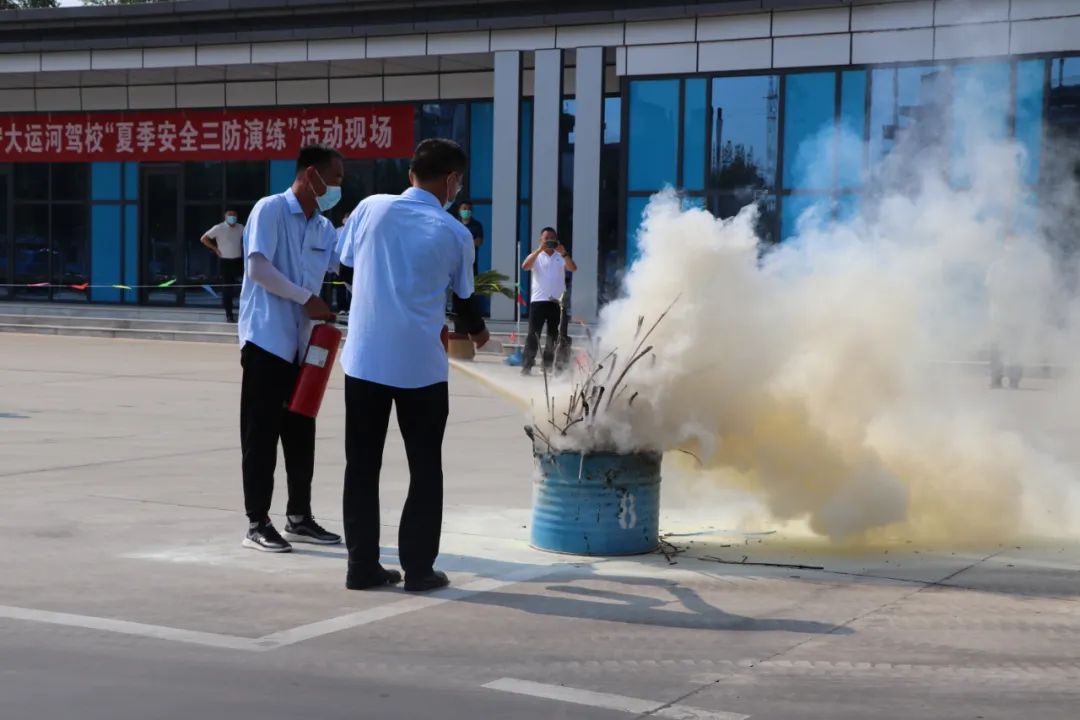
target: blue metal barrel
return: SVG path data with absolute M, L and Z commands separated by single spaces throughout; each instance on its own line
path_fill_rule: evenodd
M 548 453 L 536 455 L 539 472 L 534 483 L 531 544 L 539 549 L 562 553 L 597 556 L 641 554 L 654 551 L 658 545 L 659 499 L 661 455 L 652 453 L 619 455 L 613 454 Z

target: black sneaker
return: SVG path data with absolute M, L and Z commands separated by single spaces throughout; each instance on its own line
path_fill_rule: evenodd
M 297 523 L 287 520 L 285 528 L 285 536 L 289 541 L 327 545 L 340 544 L 341 536 L 326 530 L 316 523 L 313 517 L 309 516 L 303 520 Z
M 408 576 L 405 580 L 404 590 L 412 592 L 426 592 L 444 588 L 450 585 L 450 581 L 447 575 L 440 571 L 434 570 L 429 574 L 419 577 Z
M 375 572 L 371 573 L 349 572 L 346 579 L 346 588 L 350 590 L 364 590 L 396 584 L 402 582 L 402 577 L 401 573 L 395 570 L 389 570 L 379 566 Z
M 268 520 L 266 522 L 250 527 L 242 543 L 245 547 L 265 552 L 280 553 L 286 553 L 292 550 L 291 546 L 278 532 Z

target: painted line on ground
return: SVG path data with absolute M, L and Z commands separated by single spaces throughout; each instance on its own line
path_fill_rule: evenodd
M 562 686 L 509 678 L 504 678 L 485 684 L 484 688 L 510 693 L 639 715 L 666 718 L 670 720 L 747 720 L 750 716 L 736 713 L 711 711 L 682 705 L 673 705 L 621 695 L 597 692 Z
M 344 630 L 358 627 L 405 614 L 493 591 L 522 582 L 533 580 L 558 571 L 560 567 L 536 567 L 512 573 L 502 577 L 478 579 L 459 588 L 451 587 L 428 595 L 415 597 L 294 628 L 265 636 L 257 641 L 262 645 L 272 644 L 272 647 L 283 647 Z
M 265 652 L 335 633 L 355 628 L 481 594 L 542 577 L 559 571 L 560 565 L 530 568 L 496 578 L 482 578 L 457 588 L 452 587 L 426 595 L 408 598 L 380 606 L 254 638 L 206 632 L 92 616 L 0 605 L 0 619 L 10 619 L 109 632 L 217 648 L 253 652 Z
M 230 635 L 187 630 L 176 628 L 114 619 L 9 606 L 0 606 L 0 618 L 4 618 L 117 633 L 225 649 L 248 651 L 260 651 L 264 649 L 258 646 L 256 640 Z

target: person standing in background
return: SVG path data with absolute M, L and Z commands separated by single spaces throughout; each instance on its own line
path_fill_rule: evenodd
M 562 245 L 554 228 L 546 227 L 541 232 L 539 247 L 522 262 L 522 269 L 531 273 L 529 315 L 529 329 L 522 361 L 522 375 L 530 375 L 539 347 L 539 336 L 546 326 L 547 334 L 543 355 L 544 367 L 550 370 L 554 363 L 557 343 L 565 341 L 562 335 L 563 329 L 567 324 L 561 322 L 563 310 L 560 304 L 566 291 L 566 273 L 577 271 L 576 264 Z
M 238 222 L 238 216 L 235 210 L 226 210 L 223 222 L 212 227 L 200 239 L 201 243 L 215 253 L 220 260 L 220 269 L 222 280 L 222 302 L 227 322 L 232 323 L 236 321 L 234 313 L 233 302 L 236 295 L 236 288 L 240 285 L 244 275 L 243 260 L 243 243 L 244 225 Z
M 482 224 L 474 218 L 473 206 L 470 201 L 466 200 L 461 202 L 458 215 L 461 222 L 469 231 L 472 237 L 475 251 L 474 253 L 473 270 L 474 276 L 479 273 L 478 268 L 478 252 L 484 241 L 484 229 Z
M 315 420 L 290 412 L 287 407 L 299 373 L 299 362 L 307 347 L 314 321 L 334 321 L 335 315 L 318 294 L 331 262 L 338 239 L 331 221 L 322 215 L 339 201 L 344 173 L 342 155 L 330 148 L 316 145 L 303 148 L 298 157 L 294 182 L 286 192 L 261 199 L 253 209 L 243 238 L 247 269 L 241 296 L 239 334 L 243 370 L 240 414 L 244 500 L 249 523 L 243 546 L 267 552 L 282 553 L 292 550 L 288 540 L 321 544 L 339 544 L 341 537 L 319 526 L 312 515 L 311 500 L 316 430 Z M 287 520 L 284 539 L 269 520 L 279 440 L 284 454 L 288 488 Z
M 409 167 L 412 186 L 399 195 L 372 195 L 358 205 L 346 226 L 340 260 L 342 267 L 352 267 L 354 279 L 349 331 L 340 361 L 346 375 L 346 466 L 343 497 L 343 521 L 348 552 L 347 589 L 363 590 L 401 582 L 401 573 L 381 566 L 379 484 L 390 413 L 395 408 L 411 477 L 399 528 L 399 555 L 408 591 L 430 591 L 449 585 L 448 577 L 433 567 L 439 552 L 443 504 L 442 444 L 449 412 L 448 359 L 439 335 L 445 326 L 445 299 L 448 286 L 453 293 L 458 317 L 472 341 L 480 348 L 490 336 L 475 306 L 473 273 L 474 241 L 468 230 L 447 211 L 462 186 L 467 156 L 457 142 L 431 138 L 419 144 Z

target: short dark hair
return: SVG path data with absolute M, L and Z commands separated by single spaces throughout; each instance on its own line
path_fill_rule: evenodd
M 297 158 L 296 167 L 296 173 L 298 174 L 310 167 L 315 167 L 316 169 L 325 168 L 329 165 L 336 159 L 344 160 L 342 154 L 335 149 L 322 145 L 307 145 L 301 149 Z
M 238 214 L 236 210 L 229 208 L 227 208 L 224 212 L 224 214 Z
M 472 201 L 468 199 L 463 199 L 465 200 L 460 200 L 458 204 L 459 205 L 459 209 L 462 207 L 466 206 L 473 207 L 473 205 Z
M 544 227 L 540 232 L 541 236 L 548 232 L 552 233 L 557 239 L 558 233 L 554 228 L 550 227 Z
M 414 155 L 410 163 L 410 170 L 418 180 L 425 182 L 438 179 L 455 172 L 464 173 L 467 166 L 467 156 L 464 150 L 454 141 L 442 138 L 434 138 L 422 141 L 416 148 Z

